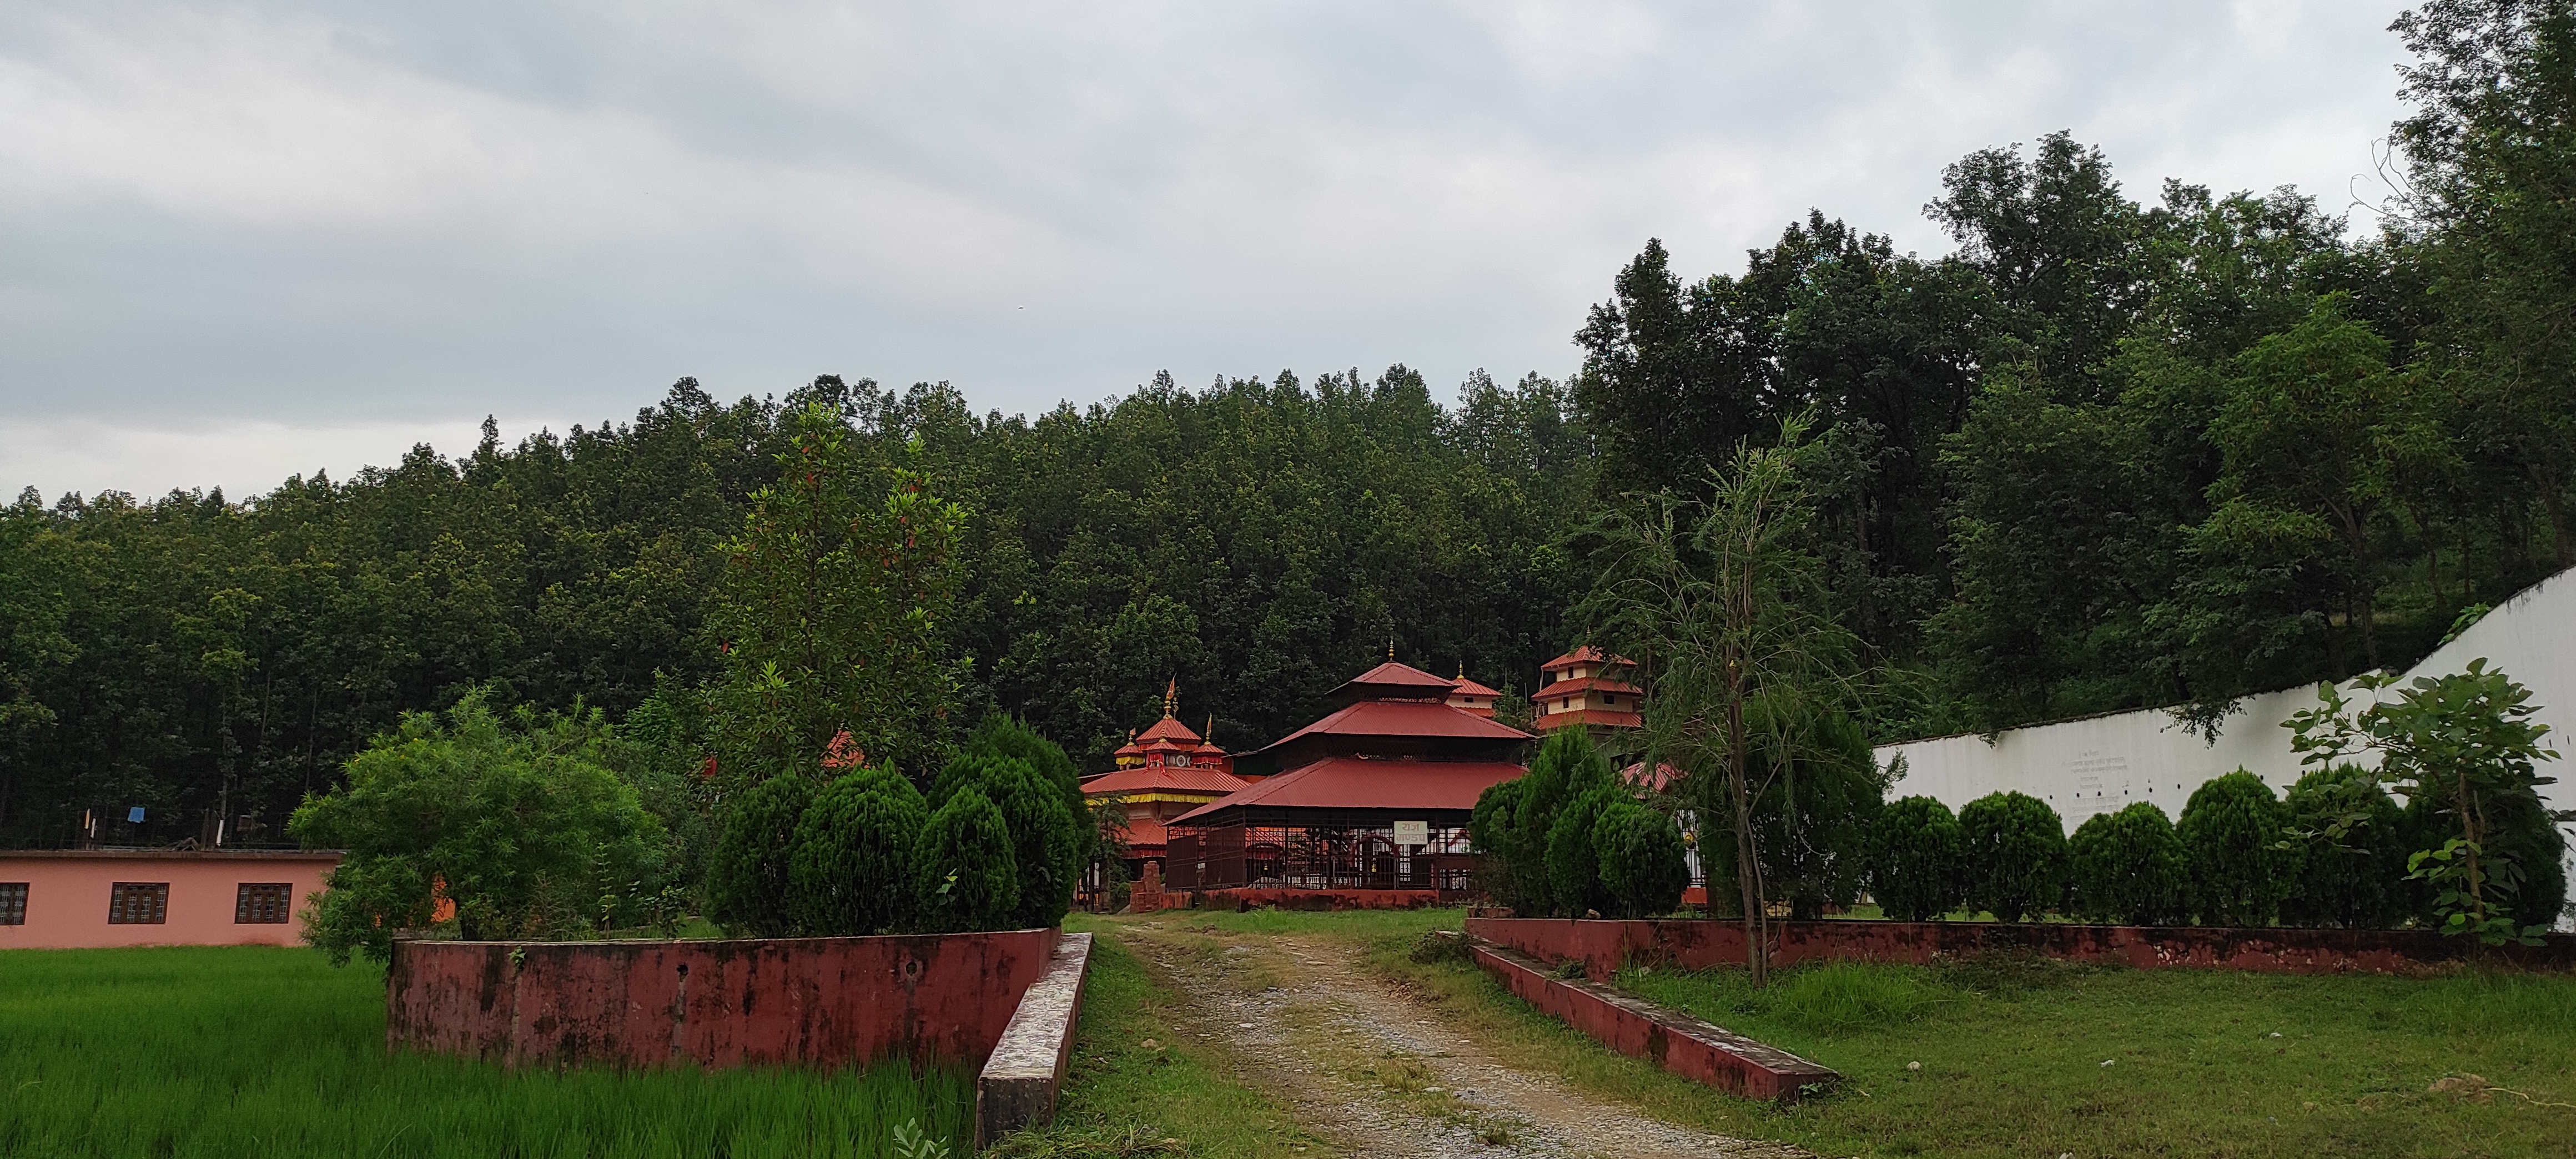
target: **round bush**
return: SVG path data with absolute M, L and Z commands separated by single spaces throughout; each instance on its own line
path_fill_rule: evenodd
M 2069 842 L 2074 913 L 2089 921 L 2125 925 L 2168 925 L 2185 920 L 2188 879 L 2183 850 L 2173 826 L 2160 808 L 2150 802 L 2136 802 L 2114 813 L 2098 814 L 2081 824 Z
M 1673 819 L 1629 800 L 1618 800 L 1604 808 L 1595 822 L 1591 839 L 1599 859 L 1598 877 L 1615 908 L 1616 916 L 1636 918 L 1671 912 L 1677 907 L 1690 879 L 1681 832 Z
M 1601 814 L 1627 798 L 1618 790 L 1601 786 L 1579 796 L 1560 808 L 1547 836 L 1545 863 L 1550 896 L 1557 911 L 1567 917 L 1581 917 L 1588 911 L 1607 912 L 1617 907 L 1601 882 L 1600 857 L 1593 844 L 1594 827 Z
M 742 793 L 731 804 L 710 863 L 707 888 L 709 917 L 732 934 L 754 937 L 783 937 L 797 933 L 797 916 L 790 902 L 792 891 L 790 860 L 800 819 L 812 800 L 813 786 L 800 777 L 784 776 L 770 779 Z
M 2044 914 L 2056 904 L 2064 891 L 2068 858 L 2064 828 L 2057 814 L 2042 800 L 2017 792 L 1998 792 L 1971 802 L 1959 812 L 1966 899 L 1969 909 L 1991 911 L 1999 921 L 2014 922 Z
M 978 787 L 960 787 L 930 815 L 916 844 L 912 875 L 917 929 L 930 933 L 963 932 L 1011 928 L 1020 893 L 1012 840 L 1000 809 Z
M 2256 774 L 2240 769 L 2206 782 L 2189 797 L 2176 829 L 2186 854 L 2191 904 L 2201 924 L 2212 926 L 2267 926 L 2274 920 L 2295 865 L 2277 845 L 2287 837 L 2288 814 L 2273 792 Z
M 1872 832 L 1871 892 L 1888 918 L 1905 921 L 1937 920 L 1962 902 L 1961 861 L 1963 836 L 1959 823 L 1947 806 L 1932 797 L 1911 795 L 1883 808 Z
M 2308 772 L 2292 788 L 2282 802 L 2293 827 L 2304 832 L 2320 832 L 2348 809 L 2357 809 L 2366 818 L 2345 833 L 2337 846 L 2318 837 L 2296 855 L 2290 885 L 2280 905 L 2284 925 L 2351 928 L 2394 928 L 2409 913 L 2403 886 L 2409 847 L 2404 812 L 2367 771 L 2348 764 Z
M 819 792 L 801 816 L 790 860 L 791 905 L 802 931 L 809 936 L 860 936 L 904 928 L 911 920 L 913 847 L 930 814 L 925 799 L 909 781 L 888 768 L 863 768 L 836 780 Z

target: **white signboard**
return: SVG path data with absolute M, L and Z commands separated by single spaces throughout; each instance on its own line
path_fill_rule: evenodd
M 1429 844 L 1427 821 L 1412 820 L 1398 820 L 1393 823 L 1393 840 L 1397 846 L 1421 846 Z

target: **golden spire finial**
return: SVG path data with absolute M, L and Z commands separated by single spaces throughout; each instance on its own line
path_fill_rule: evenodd
M 1392 636 L 1390 634 L 1387 650 L 1387 658 L 1391 663 L 1395 658 L 1395 648 Z
M 1167 689 L 1164 700 L 1165 718 L 1173 718 L 1176 712 L 1177 692 L 1177 681 L 1175 676 L 1167 685 Z
M 1461 681 L 1465 680 L 1463 668 L 1463 658 L 1461 658 L 1458 665 L 1458 670 L 1457 679 Z

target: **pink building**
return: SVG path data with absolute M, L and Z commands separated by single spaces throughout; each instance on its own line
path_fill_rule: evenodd
M 294 945 L 301 939 L 300 913 L 342 858 L 337 851 L 0 851 L 0 948 L 85 948 L 146 945 Z

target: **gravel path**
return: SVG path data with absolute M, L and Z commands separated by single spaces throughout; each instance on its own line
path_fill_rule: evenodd
M 1194 1011 L 1187 1031 L 1226 1045 L 1255 1081 L 1281 1094 L 1305 1127 L 1366 1159 L 1463 1159 L 1506 1156 L 1741 1157 L 1804 1159 L 1808 1153 L 1794 1147 L 1720 1137 L 1662 1122 L 1623 1105 L 1601 1101 L 1541 1074 L 1516 1068 L 1441 1022 L 1398 990 L 1350 963 L 1350 951 L 1319 939 L 1186 932 L 1137 923 L 1119 933 L 1166 974 Z

